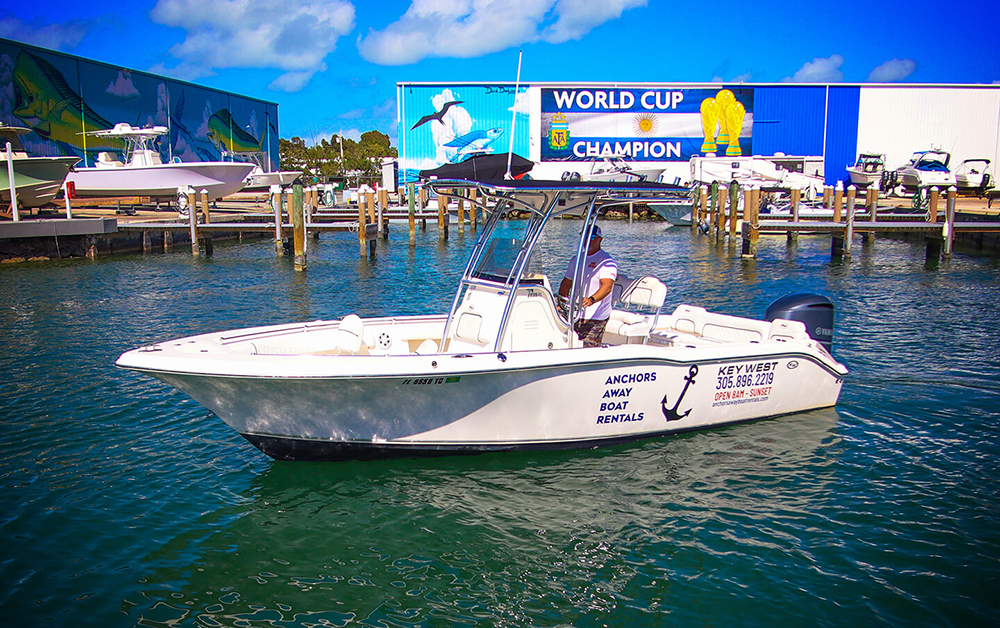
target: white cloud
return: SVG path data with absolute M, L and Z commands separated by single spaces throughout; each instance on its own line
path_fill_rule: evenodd
M 810 62 L 805 63 L 797 72 L 790 77 L 783 79 L 784 82 L 826 83 L 839 82 L 843 82 L 843 74 L 839 69 L 844 61 L 843 55 L 835 54 L 827 58 L 815 58 Z
M 741 83 L 750 82 L 752 79 L 752 74 L 749 72 L 734 76 L 731 80 L 726 80 L 721 76 L 715 75 L 711 80 L 711 82 L 716 83 Z
M 528 92 L 526 88 L 521 88 L 520 92 L 516 94 L 514 104 L 506 110 L 511 111 L 516 111 L 517 114 L 524 115 L 530 115 L 530 101 Z
M 6 38 L 55 50 L 66 50 L 75 48 L 85 36 L 87 27 L 84 22 L 73 20 L 41 26 L 30 25 L 14 17 L 0 18 L 0 37 Z
M 127 70 L 119 70 L 117 80 L 110 82 L 105 92 L 115 96 L 126 102 L 137 99 L 140 95 L 131 78 L 131 72 Z
M 894 58 L 885 62 L 873 69 L 867 79 L 868 82 L 886 83 L 901 81 L 907 77 L 915 71 L 917 65 L 915 61 L 908 59 L 898 59 Z
M 595 27 L 620 16 L 625 9 L 646 5 L 647 0 L 413 0 L 409 8 L 401 18 L 380 31 L 370 30 L 367 36 L 358 38 L 358 48 L 365 60 L 384 65 L 400 65 L 414 63 L 428 57 L 446 57 L 473 58 L 526 43 L 539 41 L 558 43 L 581 38 Z
M 158 66 L 155 70 L 190 79 L 214 74 L 213 70 L 227 68 L 275 68 L 286 71 L 271 84 L 272 89 L 296 92 L 306 85 L 315 73 L 327 69 L 323 59 L 335 49 L 337 39 L 353 30 L 355 15 L 354 6 L 346 0 L 327 0 L 323 2 L 308 0 L 159 0 L 149 15 L 155 22 L 187 30 L 187 35 L 183 42 L 173 46 L 170 51 L 181 63 L 172 69 Z

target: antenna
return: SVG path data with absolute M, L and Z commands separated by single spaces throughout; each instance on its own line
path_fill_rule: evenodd
M 512 121 L 507 166 L 505 179 L 510 180 L 513 178 L 511 172 L 512 157 L 517 110 L 517 99 L 519 91 L 519 85 L 521 69 L 521 64 L 523 51 L 519 49 L 518 65 L 514 96 L 514 105 L 512 108 Z

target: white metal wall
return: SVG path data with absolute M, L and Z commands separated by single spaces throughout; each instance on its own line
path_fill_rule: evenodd
M 913 152 L 935 148 L 951 153 L 951 169 L 956 169 L 964 159 L 979 158 L 991 159 L 994 176 L 1000 171 L 1000 92 L 996 86 L 972 87 L 921 86 L 917 87 L 892 86 L 861 86 L 857 152 L 886 154 L 886 168 L 893 169 L 908 162 Z

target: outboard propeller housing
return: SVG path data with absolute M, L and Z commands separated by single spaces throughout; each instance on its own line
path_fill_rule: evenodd
M 765 317 L 767 321 L 782 319 L 802 322 L 805 326 L 809 336 L 823 345 L 827 351 L 832 353 L 832 345 L 834 325 L 834 304 L 830 299 L 822 295 L 807 293 L 797 293 L 784 296 L 773 302 L 766 310 Z

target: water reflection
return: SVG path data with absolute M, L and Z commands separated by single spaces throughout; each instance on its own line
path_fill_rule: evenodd
M 693 586 L 700 575 L 673 558 L 710 547 L 718 560 L 743 560 L 763 547 L 782 546 L 823 521 L 840 440 L 836 433 L 837 413 L 829 410 L 709 432 L 596 451 L 477 456 L 379 463 L 315 464 L 274 463 L 255 479 L 244 503 L 214 512 L 144 561 L 157 567 L 122 604 L 131 618 L 144 625 L 216 625 L 305 626 L 323 623 L 404 626 L 462 624 L 486 626 L 580 621 L 598 612 L 643 613 L 669 592 L 654 583 L 666 580 Z M 738 524 L 746 531 L 735 538 L 729 532 Z M 744 523 L 769 522 L 758 530 Z

